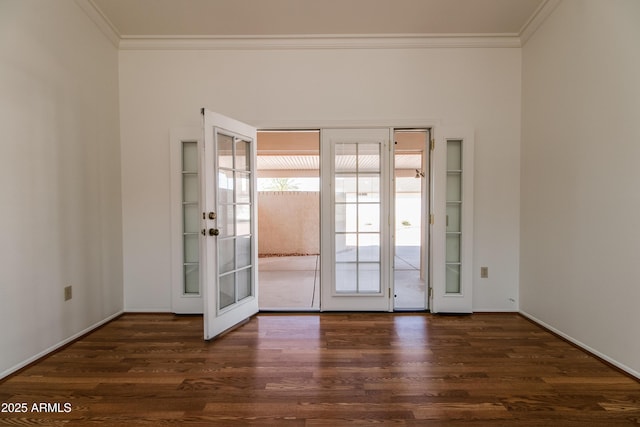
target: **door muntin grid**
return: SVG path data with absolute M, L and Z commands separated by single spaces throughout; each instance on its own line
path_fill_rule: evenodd
M 199 240 L 200 234 L 199 211 L 199 191 L 198 150 L 197 141 L 181 141 L 181 167 L 182 189 L 182 228 L 183 248 L 182 271 L 182 295 L 200 296 L 199 269 Z
M 445 275 L 445 294 L 462 294 L 462 284 L 461 275 L 462 265 L 461 250 L 463 238 L 463 231 L 461 225 L 461 221 L 463 205 L 462 182 L 463 182 L 462 155 L 462 140 L 447 140 L 446 171 L 446 233 L 445 266 L 446 270 Z
M 336 262 L 334 288 L 335 293 L 340 295 L 351 294 L 381 294 L 381 247 L 382 243 L 381 224 L 381 184 L 381 144 L 365 142 L 337 142 L 334 147 L 335 161 L 334 183 L 335 255 Z
M 253 181 L 251 166 L 253 143 L 250 139 L 230 134 L 218 129 L 216 133 L 217 193 L 216 203 L 217 207 L 218 245 L 218 266 L 219 272 L 218 311 L 228 310 L 235 304 L 255 294 L 253 279 L 254 275 L 253 254 L 254 237 L 253 232 Z

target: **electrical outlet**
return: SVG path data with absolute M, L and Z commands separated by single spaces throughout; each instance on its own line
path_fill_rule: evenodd
M 481 267 L 480 272 L 480 277 L 483 278 L 488 278 L 488 267 Z
M 72 287 L 71 285 L 64 287 L 64 300 L 67 301 L 71 299 L 72 299 Z

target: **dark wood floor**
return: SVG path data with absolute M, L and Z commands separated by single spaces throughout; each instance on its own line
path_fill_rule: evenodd
M 306 315 L 260 314 L 240 328 L 213 342 L 202 341 L 202 318 L 167 315 L 127 314 L 48 358 L 0 383 L 0 401 L 7 410 L 10 403 L 27 403 L 27 413 L 0 413 L 0 424 L 16 425 L 211 426 L 273 425 L 294 426 L 390 425 L 395 426 L 619 426 L 640 424 L 640 384 L 515 314 L 500 314 L 447 317 L 417 314 L 312 314 Z M 50 403 L 49 410 L 59 408 L 59 413 L 34 412 L 33 403 Z

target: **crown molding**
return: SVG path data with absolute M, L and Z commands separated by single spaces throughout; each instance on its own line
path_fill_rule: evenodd
M 441 119 L 427 118 L 383 117 L 370 119 L 356 119 L 352 120 L 340 119 L 302 119 L 298 120 L 282 119 L 254 119 L 242 120 L 247 123 L 261 130 L 315 130 L 331 128 L 384 128 L 407 129 L 416 129 L 433 128 L 442 124 Z
M 81 8 L 115 47 L 121 50 L 282 50 L 311 49 L 417 49 L 440 48 L 520 48 L 525 44 L 560 3 L 563 0 L 545 0 L 522 27 L 518 33 L 476 34 L 372 34 L 350 35 L 339 34 L 333 35 L 284 35 L 262 36 L 133 36 L 121 35 L 113 24 L 95 4 L 93 0 L 75 0 L 76 4 Z
M 284 50 L 307 49 L 414 49 L 437 48 L 519 48 L 521 44 L 517 34 L 499 34 L 477 35 L 455 34 L 442 35 L 424 34 L 405 35 L 401 34 L 389 34 L 387 35 L 293 35 L 271 36 L 204 36 L 200 37 L 184 36 L 154 36 L 150 37 L 122 36 L 119 45 L 120 50 Z
M 93 0 L 75 0 L 76 3 L 96 25 L 111 43 L 117 48 L 119 48 L 121 37 L 115 27 L 111 22 L 94 3 Z
M 542 24 L 551 14 L 556 8 L 560 4 L 561 0 L 545 0 L 532 15 L 528 21 L 524 24 L 519 33 L 519 38 L 522 46 L 524 46 L 531 37 L 539 28 Z

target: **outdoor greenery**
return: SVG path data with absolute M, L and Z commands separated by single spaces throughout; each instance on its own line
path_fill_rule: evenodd
M 294 179 L 288 178 L 271 178 L 269 183 L 264 188 L 270 191 L 291 191 L 296 190 L 299 188 Z

